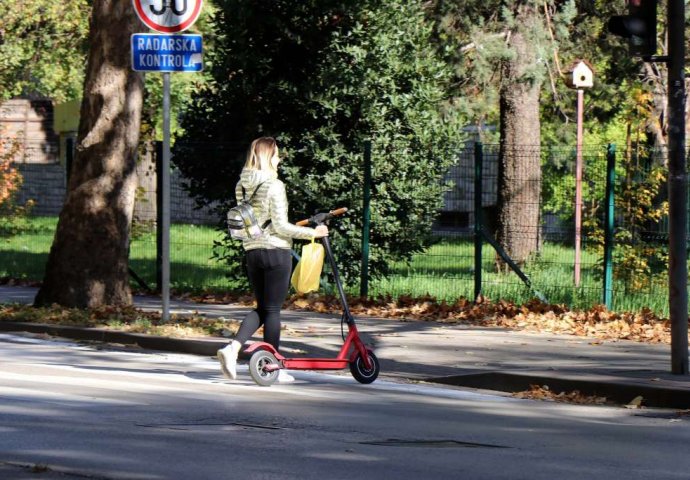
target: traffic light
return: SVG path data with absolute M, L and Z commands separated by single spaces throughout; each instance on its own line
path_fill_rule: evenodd
M 608 30 L 615 35 L 629 39 L 629 51 L 632 56 L 645 57 L 653 56 L 656 52 L 656 20 L 657 0 L 627 0 L 628 15 L 620 16 L 612 16 L 608 23 Z

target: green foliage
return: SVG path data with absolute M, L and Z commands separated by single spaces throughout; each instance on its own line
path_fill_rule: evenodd
M 0 20 L 0 101 L 21 95 L 37 94 L 50 97 L 59 102 L 79 97 L 83 81 L 90 1 L 82 0 L 73 0 L 62 2 L 52 2 L 44 0 L 27 0 L 20 2 L 8 2 Z
M 212 260 L 221 262 L 227 265 L 227 271 L 226 278 L 229 290 L 234 291 L 247 291 L 250 287 L 245 272 L 245 266 L 241 252 L 241 247 L 235 243 L 226 240 L 217 240 L 213 242 Z
M 583 119 L 585 144 L 602 145 L 609 143 L 623 144 L 628 123 L 649 122 L 643 131 L 652 124 L 654 109 L 648 96 L 655 87 L 656 80 L 650 77 L 642 60 L 630 57 L 626 40 L 608 33 L 606 26 L 609 17 L 626 12 L 624 2 L 612 2 L 601 0 L 583 2 L 578 0 L 576 15 L 567 25 L 570 32 L 569 41 L 559 41 L 553 54 L 556 61 L 551 70 L 552 81 L 548 92 L 544 92 L 542 106 L 543 144 L 576 144 L 576 91 L 568 88 L 563 80 L 569 68 L 576 60 L 583 59 L 589 61 L 594 72 L 594 87 L 585 90 Z
M 624 280 L 627 290 L 634 292 L 649 289 L 651 285 L 665 278 L 668 261 L 667 249 L 662 241 L 665 235 L 660 235 L 658 230 L 660 221 L 668 216 L 668 202 L 664 200 L 667 181 L 666 169 L 652 157 L 660 153 L 649 149 L 638 148 L 634 151 L 625 152 L 621 157 L 625 174 L 621 182 L 617 210 L 621 220 L 621 226 L 616 230 L 615 239 L 617 247 L 614 251 L 615 268 L 613 277 Z
M 654 98 L 649 87 L 634 79 L 622 83 L 610 92 L 602 91 L 600 95 L 625 92 L 628 102 L 614 102 L 605 106 L 595 100 L 593 109 L 609 120 L 599 125 L 591 121 L 591 130 L 585 134 L 589 144 L 602 144 L 597 150 L 587 149 L 583 155 L 585 174 L 583 185 L 583 230 L 599 253 L 603 253 L 604 235 L 603 227 L 606 169 L 605 141 L 617 143 L 615 202 L 616 221 L 614 259 L 614 277 L 623 281 L 627 291 L 636 292 L 647 289 L 660 281 L 667 263 L 666 247 L 658 239 L 663 238 L 659 231 L 668 211 L 665 195 L 666 178 L 662 151 L 650 147 L 654 138 L 649 129 L 649 124 L 654 115 Z M 574 150 L 565 162 L 554 161 L 552 156 L 543 161 L 545 210 L 558 214 L 562 219 L 572 220 L 574 214 L 575 180 L 573 176 L 575 156 Z
M 23 205 L 16 204 L 16 195 L 23 183 L 23 178 L 17 167 L 13 164 L 13 160 L 20 151 L 21 147 L 21 143 L 14 139 L 2 136 L 3 128 L 0 128 L 0 237 L 9 237 L 26 230 L 28 225 L 26 218 L 28 214 L 33 206 L 34 202 L 30 200 Z
M 19 96 L 35 95 L 48 97 L 57 103 L 81 98 L 84 80 L 84 68 L 86 64 L 91 2 L 80 0 L 61 2 L 51 2 L 47 0 L 26 0 L 4 10 L 0 23 L 0 101 Z M 158 73 L 145 74 L 146 92 L 142 125 L 143 140 L 162 139 L 162 75 Z M 196 92 L 207 80 L 208 75 L 205 71 L 200 73 L 171 75 L 171 128 L 174 133 L 181 131 L 176 114 L 182 111 Z M 204 39 L 205 69 L 210 68 L 215 36 L 208 21 L 215 9 L 213 0 L 206 0 L 199 19 L 188 33 L 201 33 Z M 142 22 L 140 31 L 147 33 L 148 29 Z M 129 44 L 122 47 L 129 49 Z
M 7 237 L 11 237 L 30 230 L 31 226 L 28 217 L 34 205 L 33 201 L 29 200 L 23 205 L 11 205 L 0 207 L 0 238 Z
M 213 61 L 214 83 L 207 88 L 185 115 L 186 137 L 177 142 L 174 162 L 191 180 L 191 190 L 202 202 L 221 201 L 220 212 L 234 201 L 234 186 L 242 163 L 244 151 L 253 138 L 262 134 L 277 136 L 285 160 L 281 165 L 281 176 L 287 183 L 293 221 L 307 216 L 315 210 L 347 206 L 352 213 L 332 225 L 333 245 L 346 277 L 354 278 L 359 268 L 361 233 L 364 143 L 370 138 L 373 143 L 372 227 L 371 272 L 375 275 L 385 272 L 392 259 L 404 259 L 425 248 L 432 222 L 441 204 L 443 188 L 440 180 L 453 160 L 451 142 L 459 140 L 459 122 L 445 100 L 451 69 L 440 59 L 432 43 L 433 29 L 420 5 L 400 0 L 386 2 L 364 1 L 251 2 L 246 0 L 221 1 L 215 21 L 220 40 Z M 237 244 L 222 244 L 216 254 L 227 259 L 232 276 L 242 279 Z
M 668 212 L 668 204 L 665 199 L 666 171 L 659 158 L 662 153 L 636 143 L 633 148 L 621 149 L 617 155 L 616 179 L 614 198 L 616 222 L 614 236 L 614 278 L 619 279 L 629 293 L 647 290 L 662 280 L 667 263 L 667 252 L 663 241 L 665 234 L 660 230 Z M 583 199 L 582 227 L 589 245 L 593 245 L 599 259 L 598 277 L 603 271 L 604 224 L 606 172 L 606 157 L 604 146 L 594 150 L 588 150 L 582 157 L 587 171 L 582 185 Z M 544 176 L 549 180 L 544 182 L 544 210 L 556 214 L 563 220 L 572 222 L 574 214 L 575 179 L 570 166 L 556 167 L 553 159 L 545 159 L 544 164 Z
M 545 79 L 541 100 L 541 123 L 542 145 L 574 145 L 576 135 L 576 94 L 563 82 L 569 68 L 577 59 L 586 59 L 593 65 L 595 86 L 586 90 L 584 115 L 585 143 L 595 145 L 617 142 L 625 136 L 625 124 L 620 121 L 621 112 L 634 113 L 636 119 L 648 121 L 655 119 L 655 109 L 639 93 L 653 91 L 660 77 L 652 78 L 642 62 L 629 56 L 626 41 L 607 33 L 606 24 L 611 15 L 624 13 L 624 3 L 599 0 L 585 2 L 580 0 L 536 2 L 529 0 L 523 2 L 483 1 L 470 0 L 463 2 L 439 2 L 438 12 L 439 40 L 445 44 L 455 43 L 457 47 L 446 49 L 456 66 L 458 103 L 473 124 L 498 125 L 498 90 L 501 81 L 498 66 L 502 60 L 515 54 L 507 47 L 506 36 L 511 28 L 527 33 L 530 42 L 536 50 L 539 63 L 533 71 L 534 78 Z M 537 7 L 540 15 L 529 19 L 531 23 L 524 25 L 517 22 L 514 10 L 519 5 Z M 485 142 L 496 142 L 497 138 L 485 137 Z M 656 98 L 654 102 L 661 106 L 662 98 Z M 617 135 L 602 138 L 604 132 Z M 612 123 L 617 127 L 614 133 L 611 128 Z
M 554 64 L 557 60 L 554 55 L 560 45 L 569 41 L 569 26 L 576 11 L 574 0 L 540 2 L 529 0 L 522 2 L 505 2 L 501 0 L 473 0 L 462 2 L 438 2 L 437 12 L 439 39 L 448 57 L 455 64 L 456 85 L 454 102 L 465 112 L 471 123 L 481 126 L 485 124 L 499 126 L 499 94 L 501 83 L 510 80 L 500 77 L 500 66 L 503 61 L 515 57 L 516 53 L 507 40 L 514 30 L 523 34 L 536 53 L 537 63 L 527 67 L 520 81 L 543 83 L 546 78 L 550 78 L 557 68 Z M 518 9 L 534 9 L 535 15 L 518 15 Z M 482 139 L 488 142 L 497 142 L 498 138 L 487 136 Z

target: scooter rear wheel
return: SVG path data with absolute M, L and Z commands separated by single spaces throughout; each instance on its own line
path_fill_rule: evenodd
M 278 379 L 279 370 L 266 371 L 266 366 L 274 364 L 278 364 L 278 361 L 272 353 L 265 350 L 257 350 L 251 357 L 249 363 L 249 371 L 252 378 L 258 385 L 265 386 L 270 386 Z
M 369 369 L 366 368 L 363 357 L 359 353 L 356 357 L 349 365 L 351 373 L 357 381 L 363 384 L 369 384 L 375 381 L 380 371 L 380 364 L 375 354 L 371 351 L 367 351 L 370 363 L 373 366 Z

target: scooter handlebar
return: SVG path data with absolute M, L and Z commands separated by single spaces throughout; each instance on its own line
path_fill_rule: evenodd
M 330 212 L 329 213 L 329 219 L 330 217 L 339 216 L 345 214 L 348 210 L 348 208 L 346 207 L 342 207 L 340 208 L 339 208 Z
M 296 225 L 301 226 L 306 226 L 311 224 L 315 224 L 317 225 L 325 223 L 329 219 L 333 217 L 345 214 L 348 210 L 347 206 L 336 209 L 325 213 L 318 213 L 311 217 L 307 219 L 301 220 L 296 223 Z

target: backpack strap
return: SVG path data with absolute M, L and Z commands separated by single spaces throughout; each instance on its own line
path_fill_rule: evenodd
M 250 197 L 247 200 L 246 196 L 246 192 L 245 189 L 243 185 L 241 185 L 242 191 L 243 202 L 249 203 L 254 197 L 258 191 L 259 189 L 267 180 L 266 180 L 262 182 L 254 189 L 254 190 Z M 261 227 L 262 230 L 266 228 L 271 222 L 271 221 L 270 217 Z
M 245 202 L 250 202 L 256 194 L 259 189 L 265 182 L 265 181 L 259 184 L 248 199 L 246 197 L 246 191 L 243 185 L 241 185 L 242 191 L 242 200 Z

